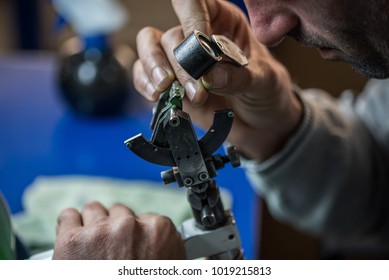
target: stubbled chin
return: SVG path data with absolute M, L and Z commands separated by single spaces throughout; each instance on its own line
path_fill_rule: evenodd
M 330 60 L 341 60 L 340 57 L 340 51 L 336 49 L 330 48 L 322 48 L 318 49 L 320 54 L 323 59 Z

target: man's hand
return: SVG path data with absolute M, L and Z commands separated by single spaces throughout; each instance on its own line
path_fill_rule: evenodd
M 302 116 L 302 110 L 300 102 L 292 91 L 292 84 L 288 73 L 283 66 L 273 58 L 265 47 L 258 43 L 243 12 L 233 4 L 223 0 L 172 0 L 173 6 L 178 17 L 181 25 L 173 28 L 164 33 L 157 29 L 150 27 L 142 29 L 137 36 L 137 43 L 139 58 L 134 65 L 134 83 L 137 90 L 144 96 L 152 101 L 156 101 L 160 93 L 168 87 L 174 79 L 178 79 L 186 90 L 185 110 L 190 114 L 194 121 L 204 128 L 209 128 L 211 124 L 215 110 L 229 108 L 234 108 L 235 114 L 234 124 L 227 141 L 234 145 L 247 157 L 258 160 L 264 160 L 280 149 L 299 124 Z M 207 74 L 197 81 L 192 79 L 179 65 L 173 55 L 173 49 L 179 45 L 195 28 L 207 35 L 218 34 L 226 36 L 235 42 L 247 56 L 249 63 L 246 67 L 242 68 L 229 63 L 218 63 Z
M 58 219 L 57 232 L 57 239 L 55 245 L 53 259 L 84 259 L 88 260 L 95 259 L 138 259 L 142 260 L 149 259 L 185 259 L 185 252 L 181 235 L 177 232 L 173 223 L 169 218 L 153 214 L 147 214 L 136 216 L 133 211 L 121 204 L 116 204 L 107 209 L 98 202 L 92 202 L 85 205 L 81 213 L 72 208 L 65 209 L 60 215 Z

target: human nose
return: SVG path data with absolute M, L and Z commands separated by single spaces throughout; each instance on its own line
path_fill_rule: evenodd
M 297 15 L 293 13 L 293 11 L 289 10 L 284 7 L 278 7 L 275 5 L 268 4 L 266 5 L 261 5 L 259 1 L 246 0 L 246 5 L 249 15 L 251 24 L 258 41 L 263 44 L 269 47 L 275 46 L 281 42 L 287 35 L 299 25 L 299 19 Z

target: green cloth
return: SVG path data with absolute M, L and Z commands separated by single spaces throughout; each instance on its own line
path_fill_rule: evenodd
M 186 189 L 173 184 L 167 186 L 159 183 L 148 181 L 136 181 L 99 177 L 68 175 L 69 176 L 39 177 L 26 189 L 23 197 L 24 211 L 14 216 L 13 221 L 14 230 L 32 254 L 52 248 L 55 240 L 56 219 L 63 208 L 72 207 L 81 210 L 85 203 L 93 200 L 97 200 L 107 207 L 115 203 L 121 203 L 133 209 L 137 214 L 144 213 L 155 213 L 168 216 L 176 226 L 193 216 L 186 198 Z M 227 209 L 231 204 L 231 195 L 225 190 L 221 190 L 224 205 Z

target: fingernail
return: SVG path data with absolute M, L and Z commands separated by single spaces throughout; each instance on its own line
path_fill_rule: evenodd
M 154 100 L 154 95 L 156 91 L 156 90 L 154 86 L 151 82 L 149 82 L 146 87 L 146 93 L 148 97 L 148 99 L 153 100 Z
M 196 94 L 198 89 L 197 85 L 192 82 L 187 82 L 185 85 L 186 96 L 192 101 Z
M 203 81 L 204 85 L 207 89 L 221 89 L 227 86 L 228 77 L 228 73 L 224 68 L 220 67 L 216 67 L 213 69 L 203 77 Z
M 155 86 L 158 87 L 163 83 L 165 79 L 167 79 L 169 75 L 168 74 L 166 70 L 165 70 L 161 67 L 157 67 L 152 70 L 152 79 Z

